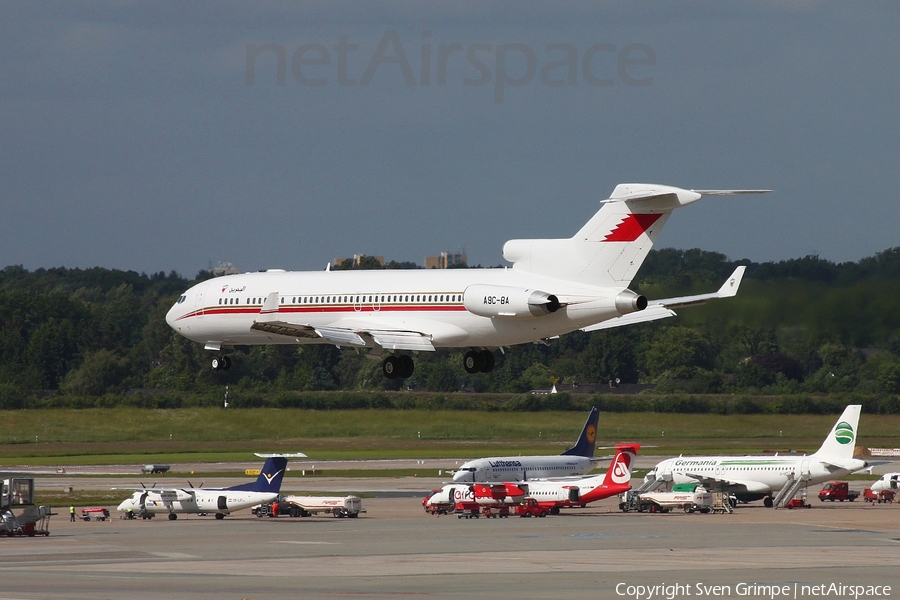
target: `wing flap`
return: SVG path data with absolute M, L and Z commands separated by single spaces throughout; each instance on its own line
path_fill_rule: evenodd
M 388 330 L 370 330 L 366 332 L 376 344 L 387 350 L 430 351 L 436 351 L 430 340 L 422 333 L 410 331 Z

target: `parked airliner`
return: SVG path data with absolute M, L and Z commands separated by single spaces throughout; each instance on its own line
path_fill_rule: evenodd
M 453 474 L 454 482 L 502 482 L 523 481 L 544 478 L 579 476 L 586 474 L 593 468 L 592 463 L 595 447 L 599 415 L 599 409 L 595 406 L 591 410 L 575 446 L 556 456 L 517 456 L 482 458 L 466 462 Z
M 144 488 L 137 490 L 117 507 L 119 511 L 132 513 L 137 516 L 149 518 L 156 514 L 167 514 L 170 520 L 176 520 L 179 513 L 214 514 L 219 521 L 232 512 L 274 500 L 279 494 L 282 480 L 286 469 L 288 457 L 305 457 L 301 452 L 292 454 L 256 454 L 267 459 L 256 481 L 223 489 L 186 487 L 182 488 Z
M 201 282 L 185 292 L 167 314 L 167 323 L 182 335 L 217 353 L 212 362 L 213 369 L 227 369 L 232 362 L 225 352 L 242 345 L 316 343 L 368 349 L 369 357 L 381 360 L 385 377 L 411 377 L 415 366 L 409 352 L 433 351 L 438 348 L 468 348 L 462 363 L 468 373 L 492 371 L 495 349 L 523 343 L 539 343 L 574 330 L 594 330 L 675 316 L 673 308 L 735 295 L 744 269 L 740 266 L 717 293 L 652 301 L 627 289 L 672 212 L 707 195 L 761 193 L 769 190 L 690 190 L 651 184 L 619 184 L 594 216 L 570 239 L 515 239 L 505 243 L 502 255 L 513 267 L 502 269 L 406 270 L 289 272 L 279 270 L 231 275 Z
M 534 498 L 549 510 L 550 514 L 558 514 L 561 507 L 584 507 L 589 503 L 623 493 L 630 490 L 631 473 L 640 444 L 634 443 L 616 444 L 616 451 L 606 472 L 582 478 L 552 479 L 536 481 L 506 481 L 493 484 L 472 484 L 458 483 L 448 484 L 435 491 L 422 502 L 427 512 L 449 512 L 459 502 L 472 502 L 482 504 L 517 504 L 527 497 Z M 503 491 L 499 500 L 494 497 L 483 498 L 479 496 L 479 487 L 493 489 L 500 487 Z
M 816 453 L 809 455 L 703 456 L 669 458 L 659 463 L 646 475 L 644 485 L 637 491 L 647 491 L 669 482 L 673 484 L 699 482 L 709 491 L 735 493 L 741 501 L 764 498 L 766 507 L 777 506 L 787 502 L 803 486 L 825 482 L 866 468 L 867 462 L 853 457 L 857 436 L 861 405 L 848 405 Z

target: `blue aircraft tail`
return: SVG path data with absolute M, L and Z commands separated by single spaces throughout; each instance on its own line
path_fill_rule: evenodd
M 287 465 L 287 458 L 283 456 L 270 456 L 267 459 L 256 481 L 254 482 L 226 488 L 230 490 L 241 491 L 268 492 L 278 494 Z
M 581 433 L 576 443 L 573 447 L 566 450 L 562 455 L 575 456 L 582 456 L 592 458 L 594 454 L 598 423 L 599 419 L 599 410 L 595 405 L 591 410 Z

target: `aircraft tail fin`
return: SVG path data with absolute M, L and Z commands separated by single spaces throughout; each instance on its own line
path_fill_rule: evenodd
M 631 473 L 640 444 L 636 443 L 616 444 L 616 452 L 610 464 L 605 476 L 603 484 L 607 488 L 615 486 L 630 486 Z
M 601 209 L 570 239 L 533 239 L 511 240 L 504 245 L 503 258 L 513 263 L 513 268 L 538 274 L 598 286 L 627 287 L 634 277 L 670 215 L 675 209 L 691 204 L 705 195 L 726 195 L 750 193 L 764 193 L 769 190 L 708 190 L 696 191 L 654 184 L 619 184 L 609 198 L 601 202 Z
M 858 423 L 862 405 L 848 405 L 838 419 L 819 449 L 815 454 L 820 457 L 824 457 L 840 459 L 852 459 L 853 457 L 858 430 Z
M 566 450 L 562 455 L 569 456 L 582 456 L 590 458 L 594 456 L 599 415 L 599 410 L 595 405 L 591 410 L 579 437 L 576 443 L 573 447 Z
M 226 489 L 238 491 L 249 491 L 258 492 L 279 493 L 283 477 L 286 470 L 288 457 L 293 457 L 295 456 L 304 457 L 305 455 L 301 453 L 293 454 L 258 454 L 256 456 L 265 457 L 266 460 L 257 478 L 254 482 L 231 487 Z

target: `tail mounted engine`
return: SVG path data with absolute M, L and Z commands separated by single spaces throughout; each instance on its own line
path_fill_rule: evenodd
M 562 306 L 557 296 L 541 291 L 515 287 L 480 284 L 468 286 L 464 291 L 463 300 L 464 307 L 470 312 L 477 315 L 492 318 L 496 317 L 511 318 L 533 318 L 553 313 L 559 310 Z

